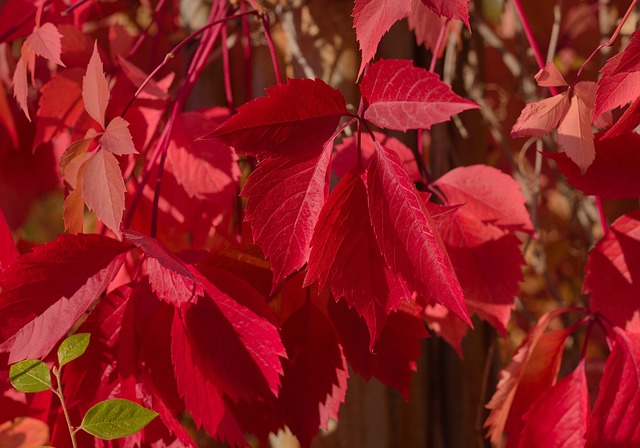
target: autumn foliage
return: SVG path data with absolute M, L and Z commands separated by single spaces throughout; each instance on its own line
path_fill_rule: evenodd
M 640 34 L 634 32 L 625 47 L 616 40 L 636 2 L 632 3 L 605 44 L 588 49 L 584 56 L 542 57 L 541 47 L 519 0 L 510 1 L 492 27 L 508 41 L 507 22 L 521 35 L 521 80 L 530 90 L 511 92 L 504 116 L 496 117 L 494 97 L 478 91 L 474 74 L 459 70 L 455 85 L 439 62 L 463 52 L 476 24 L 482 39 L 495 32 L 466 0 L 354 0 L 351 18 L 361 58 L 353 72 L 356 102 L 320 77 L 284 77 L 281 68 L 282 39 L 275 41 L 284 3 L 214 0 L 205 25 L 188 33 L 179 20 L 179 1 L 123 2 L 40 0 L 8 0 L 0 6 L 0 417 L 0 446 L 195 446 L 196 428 L 232 446 L 262 443 L 286 426 L 305 448 L 331 420 L 338 421 L 352 375 L 375 378 L 410 398 L 412 380 L 426 337 L 440 337 L 463 357 L 463 340 L 477 328 L 490 329 L 501 356 L 486 355 L 484 433 L 488 444 L 513 447 L 640 446 L 640 211 L 640 136 Z M 133 402 L 159 415 L 137 433 L 105 443 L 84 432 L 69 432 L 96 403 L 113 399 Z M 63 407 L 52 389 L 33 394 L 14 391 L 9 366 L 28 359 L 53 368 L 61 341 L 73 334 L 92 337 L 84 354 L 58 371 Z M 488 151 L 483 162 L 437 172 L 438 130 L 457 129 L 463 146 L 473 144 L 471 120 L 479 120 Z M 382 38 L 404 18 L 431 65 L 378 54 Z M 569 237 L 585 239 L 583 269 L 558 289 L 556 267 L 579 249 L 556 246 Z M 206 107 L 190 106 L 200 84 L 219 57 L 222 98 L 206 98 Z M 584 232 L 563 229 L 559 210 L 570 195 Z M 637 199 L 635 205 L 609 224 L 603 200 Z M 49 233 L 33 231 L 33 213 L 49 202 Z M 252 95 L 252 73 L 272 71 L 275 84 Z M 269 62 L 257 68 L 251 58 L 259 46 L 265 47 Z M 596 77 L 599 50 L 614 47 Z M 5 433 L 22 435 L 13 445 L 5 443 Z M 486 59 L 501 64 L 495 45 Z M 258 32 L 265 45 L 249 39 Z M 492 362 L 501 370 L 490 377 Z

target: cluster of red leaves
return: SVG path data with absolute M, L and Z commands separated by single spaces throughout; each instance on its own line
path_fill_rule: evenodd
M 135 50 L 140 43 L 115 25 L 108 28 L 108 48 L 73 25 L 101 18 L 91 6 L 79 7 L 66 19 L 63 1 L 51 1 L 43 24 L 43 1 L 31 8 L 36 20 L 31 31 L 2 33 L 5 39 L 27 36 L 14 71 L 13 93 L 27 118 L 34 107 L 27 74 L 45 73 L 33 124 L 25 124 L 36 135 L 26 150 L 49 151 L 60 168 L 55 178 L 68 186 L 63 218 L 70 233 L 19 255 L 4 217 L 0 215 L 0 355 L 4 365 L 29 358 L 49 359 L 51 351 L 70 330 L 90 333 L 93 340 L 85 356 L 65 368 L 62 385 L 74 421 L 96 402 L 110 397 L 125 397 L 156 411 L 160 416 L 141 432 L 109 446 L 195 446 L 179 419 L 186 410 L 203 429 L 233 445 L 246 445 L 246 432 L 263 439 L 286 424 L 305 446 L 338 412 L 347 390 L 348 366 L 367 379 L 374 377 L 407 395 L 427 325 L 458 350 L 474 313 L 505 336 L 521 278 L 520 236 L 535 233 L 517 182 L 507 174 L 487 166 L 459 167 L 427 186 L 413 152 L 398 140 L 374 131 L 339 140 L 344 118 L 390 130 L 427 129 L 477 105 L 456 95 L 438 76 L 403 60 L 380 60 L 368 66 L 380 39 L 393 23 L 407 16 L 422 42 L 452 18 L 469 25 L 466 0 L 356 0 L 353 17 L 363 56 L 360 72 L 361 112 L 351 113 L 341 93 L 320 80 L 295 79 L 268 89 L 266 95 L 240 106 L 235 114 L 219 107 L 184 113 L 169 100 L 170 72 L 163 81 L 149 82 Z M 595 406 L 590 416 L 583 360 L 571 374 L 556 381 L 565 342 L 575 328 L 546 331 L 563 309 L 541 317 L 505 370 L 489 408 L 489 437 L 498 444 L 506 430 L 509 444 L 573 446 L 586 439 L 591 446 L 638 443 L 637 413 L 623 413 L 621 407 L 638 401 L 638 273 L 640 269 L 638 213 L 620 218 L 591 252 L 584 289 L 590 296 L 592 318 L 608 322 L 613 343 Z M 513 130 L 513 136 L 542 136 L 556 129 L 567 154 L 550 154 L 577 189 L 610 197 L 632 197 L 634 128 L 639 122 L 635 101 L 613 127 L 607 112 L 634 99 L 633 89 L 612 89 L 636 75 L 634 41 L 604 68 L 601 82 L 569 85 L 552 64 L 536 77 L 541 86 L 568 86 L 564 93 L 527 107 Z M 2 387 L 0 421 L 26 414 L 49 422 L 52 445 L 70 446 L 64 415 L 49 393 L 26 397 Z M 232 236 L 240 178 L 237 153 L 258 159 L 242 190 L 252 235 Z M 0 123 L 11 151 L 24 151 L 25 142 L 17 109 L 7 106 L 6 91 L 0 91 Z M 83 233 L 84 204 L 93 211 L 114 237 Z M 37 65 L 36 55 L 58 64 L 53 72 Z M 608 132 L 593 137 L 592 122 Z M 8 385 L 6 368 L 1 369 L 3 386 Z M 141 164 L 148 178 L 136 178 Z M 158 233 L 147 237 L 150 224 Z M 427 188 L 441 201 L 433 202 Z M 125 211 L 136 213 L 123 221 Z

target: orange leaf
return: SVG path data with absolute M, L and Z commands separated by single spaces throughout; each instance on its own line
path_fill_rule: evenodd
M 133 154 L 137 153 L 133 143 L 131 134 L 128 128 L 129 124 L 127 121 L 120 117 L 115 117 L 108 125 L 103 135 L 99 139 L 99 144 L 106 150 L 114 154 L 119 155 Z
M 511 133 L 512 138 L 531 136 L 542 136 L 551 132 L 563 118 L 567 112 L 570 106 L 567 91 L 560 94 L 540 101 L 527 104 L 521 113 L 516 123 L 513 127 Z
M 584 95 L 579 83 L 576 87 L 572 97 L 569 109 L 558 127 L 558 142 L 565 150 L 569 158 L 575 162 L 584 174 L 595 158 L 595 148 L 594 139 L 591 122 L 591 118 L 593 110 L 593 100 Z
M 568 84 L 556 66 L 553 62 L 549 62 L 546 66 L 539 71 L 535 76 L 535 78 L 539 86 L 546 87 L 561 87 L 568 86 Z

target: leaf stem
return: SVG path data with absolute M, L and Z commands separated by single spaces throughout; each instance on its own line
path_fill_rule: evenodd
M 445 39 L 444 39 L 448 25 L 450 20 L 446 19 L 443 23 L 440 30 L 435 46 L 434 46 L 432 58 L 430 63 L 429 72 L 435 73 L 435 69 L 439 55 Z
M 545 64 L 545 60 L 535 39 L 533 32 L 524 12 L 522 5 L 521 0 L 514 0 L 514 4 L 519 18 L 523 27 L 524 32 L 529 44 L 533 51 L 537 64 L 540 69 L 544 68 Z M 556 87 L 549 87 L 549 90 L 553 96 L 558 95 L 558 91 Z
M 58 396 L 68 428 L 73 448 L 78 448 L 77 440 L 75 435 L 78 429 L 72 426 L 70 415 L 63 395 L 61 377 L 61 368 L 56 367 L 54 366 L 52 370 L 55 377 L 57 385 L 56 389 L 51 389 L 54 394 Z
M 612 46 L 620 32 L 623 26 L 633 10 L 638 0 L 633 0 L 630 5 L 611 37 L 606 41 L 600 44 L 585 61 L 580 67 L 578 71 L 575 79 L 572 85 L 575 85 L 581 74 L 584 68 L 592 59 L 602 48 Z
M 223 72 L 225 95 L 227 106 L 232 112 L 235 112 L 235 108 L 232 85 L 231 82 L 231 73 L 229 55 L 229 50 L 227 46 L 228 34 L 228 30 L 226 25 L 221 28 L 221 46 L 222 52 Z
M 262 17 L 262 23 L 272 61 L 273 67 L 275 73 L 276 81 L 278 85 L 282 85 L 283 83 L 275 46 L 271 35 L 270 28 L 270 23 L 268 15 L 264 14 L 263 13 Z
M 127 54 L 127 59 L 131 58 L 139 48 L 144 40 L 148 35 L 150 29 L 155 22 L 156 22 L 161 10 L 166 2 L 166 0 L 159 0 L 154 10 L 154 12 L 149 23 L 143 31 L 138 37 L 136 41 Z
M 61 16 L 65 17 L 66 16 L 77 8 L 81 6 L 89 0 L 80 0 L 74 4 L 71 5 L 61 12 Z

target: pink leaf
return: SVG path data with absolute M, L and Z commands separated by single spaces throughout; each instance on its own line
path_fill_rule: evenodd
M 584 437 L 587 427 L 587 420 L 589 416 L 589 397 L 584 359 L 573 372 L 563 378 L 556 384 L 543 393 L 533 404 L 529 410 L 523 417 L 525 424 L 520 435 L 518 448 L 534 448 L 538 447 L 561 448 L 570 448 L 584 445 Z
M 278 400 L 278 405 L 284 421 L 298 439 L 303 447 L 309 447 L 320 427 L 326 428 L 331 418 L 337 420 L 340 403 L 345 399 L 348 375 L 347 365 L 332 324 L 325 315 L 309 302 L 289 317 L 282 326 L 282 337 L 289 359 L 283 362 L 284 373 L 282 386 Z
M 261 162 L 248 179 L 241 195 L 248 198 L 244 220 L 250 222 L 255 242 L 261 245 L 272 266 L 274 279 L 273 288 L 277 287 L 286 276 L 301 268 L 308 260 L 313 231 L 327 196 L 328 174 L 328 167 L 330 160 L 332 141 L 328 141 L 320 153 L 308 153 L 294 158 L 284 157 L 271 158 Z
M 596 135 L 595 146 L 595 160 L 583 174 L 577 166 L 568 157 L 565 153 L 544 153 L 544 155 L 556 161 L 559 171 L 565 176 L 570 184 L 581 190 L 587 195 L 598 195 L 606 199 L 636 198 L 640 196 L 640 178 L 638 174 L 640 170 L 640 135 L 632 132 L 627 132 L 606 140 L 602 134 Z
M 323 145 L 336 129 L 343 115 L 348 115 L 344 98 L 340 92 L 332 88 L 319 79 L 290 79 L 287 84 L 268 88 L 266 97 L 256 99 L 240 107 L 237 113 L 210 135 L 234 147 L 238 152 L 253 155 L 273 156 L 284 155 L 302 155 L 309 152 L 313 152 Z
M 441 28 L 446 21 L 430 9 L 420 0 L 412 0 L 411 11 L 408 17 L 408 24 L 410 29 L 415 33 L 417 45 L 424 45 L 426 49 L 434 50 L 439 36 Z M 444 50 L 444 46 L 440 49 L 442 54 Z M 437 56 L 442 57 L 441 54 Z M 444 32 L 448 33 L 448 30 Z
M 401 60 L 380 60 L 371 66 L 363 78 L 360 87 L 361 93 L 368 105 L 364 117 L 380 127 L 404 131 L 421 128 L 428 129 L 434 124 L 447 121 L 454 115 L 469 109 L 476 109 L 478 105 L 453 93 L 450 87 L 442 82 L 437 75 L 429 72 L 425 69 L 414 67 L 411 61 Z
M 397 154 L 379 146 L 371 161 L 367 178 L 369 197 L 369 210 L 378 245 L 393 274 L 404 280 L 410 288 L 416 291 L 420 297 L 430 300 L 434 300 L 452 311 L 472 326 L 463 298 L 463 293 L 446 250 L 433 221 L 423 201 L 405 172 Z
M 580 168 L 583 174 L 591 164 L 595 158 L 595 147 L 591 121 L 591 117 L 593 110 L 593 104 L 589 105 L 588 100 L 580 95 L 577 87 L 571 99 L 570 107 L 558 128 L 558 143 L 563 147 L 569 158 L 575 162 Z
M 345 137 L 340 144 L 336 145 L 336 152 L 332 160 L 332 168 L 336 175 L 341 177 L 347 174 L 351 170 L 357 167 L 358 163 L 357 137 Z M 422 181 L 414 153 L 398 139 L 388 136 L 379 132 L 373 132 L 379 144 L 397 153 L 403 163 L 405 170 L 412 181 L 417 182 Z M 376 146 L 369 133 L 363 133 L 361 137 L 361 161 L 363 168 L 367 168 L 371 158 L 375 152 Z
M 468 167 L 461 167 L 449 172 L 432 184 L 437 187 L 444 193 L 450 205 L 465 204 L 464 208 L 475 217 L 485 223 L 489 223 L 506 230 L 533 233 L 533 226 L 528 212 L 525 206 L 526 200 L 520 190 L 520 184 L 510 176 L 492 167 L 484 165 L 475 165 Z
M 3 288 L 0 294 L 0 334 L 3 342 L 0 346 L 0 352 L 10 352 L 9 363 L 28 358 L 43 358 L 59 339 L 64 336 L 76 321 L 103 292 L 119 270 L 124 260 L 120 255 L 130 247 L 113 239 L 94 235 L 60 235 L 57 241 L 38 246 L 31 252 L 21 256 L 0 274 L 0 282 Z
M 137 154 L 133 142 L 131 135 L 128 128 L 129 124 L 127 121 L 120 117 L 116 117 L 110 121 L 102 136 L 98 140 L 101 147 L 110 152 L 116 155 Z
M 51 23 L 46 23 L 40 27 L 35 29 L 31 35 L 26 39 L 26 43 L 35 54 L 64 67 L 66 65 L 60 60 L 61 50 L 61 42 L 62 34 L 59 33 L 55 25 Z
M 305 283 L 310 284 L 318 280 L 320 289 L 330 288 L 336 300 L 344 298 L 350 307 L 355 307 L 359 315 L 365 319 L 370 335 L 369 349 L 372 350 L 383 329 L 389 314 L 397 310 L 402 300 L 408 301 L 411 295 L 402 281 L 391 273 L 378 247 L 369 216 L 366 185 L 360 176 L 351 172 L 344 177 L 333 190 L 318 220 L 311 243 L 312 248 Z
M 110 94 L 99 53 L 96 40 L 94 45 L 94 49 L 83 80 L 82 95 L 87 113 L 105 129 L 105 116 Z
M 27 118 L 31 121 L 27 103 L 28 95 L 27 64 L 27 60 L 30 56 L 34 57 L 24 45 L 22 46 L 21 56 L 16 65 L 13 77 L 13 94 L 22 110 L 25 114 Z
M 177 307 L 196 300 L 204 294 L 202 287 L 187 266 L 180 259 L 170 252 L 157 240 L 130 230 L 124 230 L 123 233 L 127 240 L 143 250 L 147 257 L 147 272 L 150 284 L 155 294 L 162 300 Z
M 539 86 L 546 87 L 564 87 L 569 85 L 566 81 L 563 76 L 558 69 L 554 62 L 549 62 L 545 67 L 539 70 L 535 77 L 536 81 Z
M 614 347 L 607 360 L 599 387 L 599 391 L 588 426 L 586 437 L 586 447 L 617 446 L 638 446 L 640 442 L 640 335 L 626 332 L 617 329 Z
M 585 270 L 586 274 L 582 292 L 590 294 L 589 302 L 592 311 L 601 313 L 614 324 L 624 328 L 640 311 L 640 304 L 637 299 L 640 295 L 640 280 L 638 276 L 640 269 L 640 212 L 636 211 L 625 215 L 616 220 L 605 235 L 590 252 Z
M 571 105 L 567 92 L 562 93 L 554 96 L 537 102 L 528 103 L 522 111 L 516 123 L 511 130 L 511 137 L 515 138 L 531 136 L 542 136 L 546 135 L 556 128 L 560 122 L 566 115 Z
M 120 225 L 125 206 L 124 199 L 124 194 L 126 190 L 118 162 L 113 154 L 103 149 L 99 149 L 84 163 L 84 174 L 82 180 L 82 194 L 88 207 L 93 210 L 106 226 L 118 236 L 120 236 Z
M 469 13 L 468 0 L 422 0 L 422 2 L 436 14 L 447 18 L 462 21 L 470 29 L 469 18 Z
M 383 35 L 388 32 L 391 26 L 408 15 L 411 10 L 411 0 L 356 0 L 352 15 L 354 19 L 354 26 L 362 54 L 362 58 L 358 75 L 358 79 L 361 76 L 365 66 L 375 55 L 379 43 Z
M 615 123 L 611 128 L 609 128 L 602 138 L 605 139 L 610 138 L 624 134 L 624 133 L 633 131 L 640 123 L 640 96 L 638 96 Z
M 469 329 L 468 325 L 462 320 L 446 308 L 438 304 L 427 305 L 424 311 L 424 318 L 431 330 L 439 337 L 445 340 L 457 353 L 460 358 L 463 358 L 462 345 L 462 341 Z

